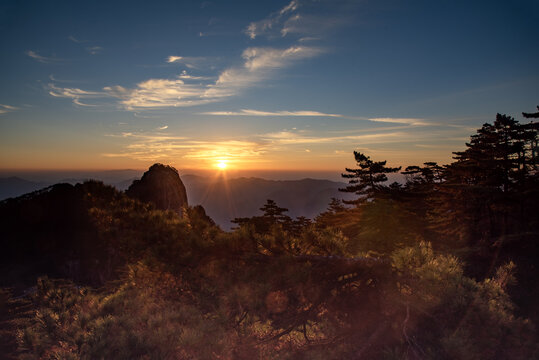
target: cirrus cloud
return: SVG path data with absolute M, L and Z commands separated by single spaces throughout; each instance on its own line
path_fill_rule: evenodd
M 242 91 L 272 77 L 276 71 L 291 66 L 298 61 L 318 55 L 322 51 L 318 48 L 303 46 L 293 46 L 285 49 L 267 48 L 248 48 L 243 53 L 243 66 L 232 67 L 222 71 L 217 80 L 213 83 L 204 82 L 200 83 L 186 83 L 185 80 L 208 80 L 208 77 L 193 77 L 184 72 L 179 76 L 173 79 L 151 79 L 140 82 L 135 87 L 130 89 L 117 85 L 104 87 L 102 91 L 88 91 L 76 88 L 61 88 L 49 83 L 49 94 L 56 97 L 72 98 L 76 103 L 85 98 L 110 97 L 118 99 L 120 105 L 127 110 L 154 109 L 193 106 L 219 101 L 225 98 L 237 95 Z
M 2 104 L 0 104 L 0 114 L 2 114 L 15 111 L 19 109 L 20 108 L 16 108 L 18 107 Z
M 242 110 L 229 112 L 230 111 L 222 111 L 206 112 L 200 113 L 204 115 L 221 116 L 288 116 L 311 117 L 342 117 L 342 115 L 336 114 L 332 114 L 324 113 L 316 111 L 263 111 L 248 109 L 240 109 Z
M 63 61 L 63 59 L 61 59 L 54 57 L 49 57 L 43 56 L 37 53 L 36 51 L 28 50 L 27 52 L 26 50 L 26 55 L 35 60 L 42 63 L 55 63 Z
M 251 22 L 243 32 L 250 38 L 254 40 L 256 37 L 265 34 L 267 34 L 276 28 L 277 24 L 283 22 L 283 18 L 288 14 L 296 11 L 299 6 L 299 2 L 297 0 L 293 0 L 279 11 L 260 21 Z

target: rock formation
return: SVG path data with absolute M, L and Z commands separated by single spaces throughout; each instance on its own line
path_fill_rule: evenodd
M 125 192 L 129 197 L 137 199 L 141 201 L 151 203 L 159 209 L 166 210 L 172 210 L 179 213 L 182 217 L 184 207 L 188 206 L 187 196 L 185 187 L 176 169 L 170 166 L 157 163 L 150 167 L 148 171 L 144 173 L 140 180 L 135 180 Z

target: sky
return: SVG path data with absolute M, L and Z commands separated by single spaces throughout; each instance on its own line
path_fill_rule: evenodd
M 28 170 L 143 169 L 158 161 L 182 169 L 211 169 L 250 170 L 341 171 L 354 165 L 353 150 L 365 153 L 375 160 L 387 160 L 391 166 L 420 164 L 427 161 L 452 162 L 452 152 L 462 150 L 470 135 L 485 122 L 493 122 L 497 113 L 506 113 L 523 122 L 521 111 L 532 112 L 539 103 L 539 1 L 519 1 L 279 0 L 267 1 L 1 1 L 0 8 L 0 169 Z

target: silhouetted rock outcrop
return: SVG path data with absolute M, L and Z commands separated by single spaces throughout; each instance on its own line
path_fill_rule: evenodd
M 150 167 L 148 171 L 144 173 L 140 180 L 135 180 L 125 192 L 129 197 L 154 204 L 158 209 L 167 210 L 172 210 L 177 212 L 183 217 L 183 208 L 188 206 L 187 196 L 185 187 L 176 169 L 170 166 L 157 163 Z

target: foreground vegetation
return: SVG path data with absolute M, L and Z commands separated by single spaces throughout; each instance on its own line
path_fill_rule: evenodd
M 538 219 L 539 177 L 537 158 L 537 124 L 522 124 L 500 114 L 493 125 L 485 124 L 448 167 L 431 163 L 405 168 L 406 184 L 387 184 L 385 174 L 399 170 L 355 152 L 356 167 L 345 170 L 351 185 L 342 190 L 355 193 L 358 200 L 345 204 L 335 199 L 315 220 L 288 217 L 285 210 L 270 200 L 261 208 L 262 215 L 233 220 L 237 227 L 232 233 L 220 230 L 200 207 L 188 208 L 183 218 L 172 212 L 156 210 L 96 181 L 72 186 L 61 185 L 0 204 L 3 232 L 3 283 L 12 287 L 1 292 L 3 349 L 14 358 L 33 359 L 419 359 L 539 359 L 538 338 L 535 327 L 539 320 L 537 304 Z M 45 274 L 29 292 L 27 287 L 38 274 Z M 37 214 L 44 207 L 51 211 Z

